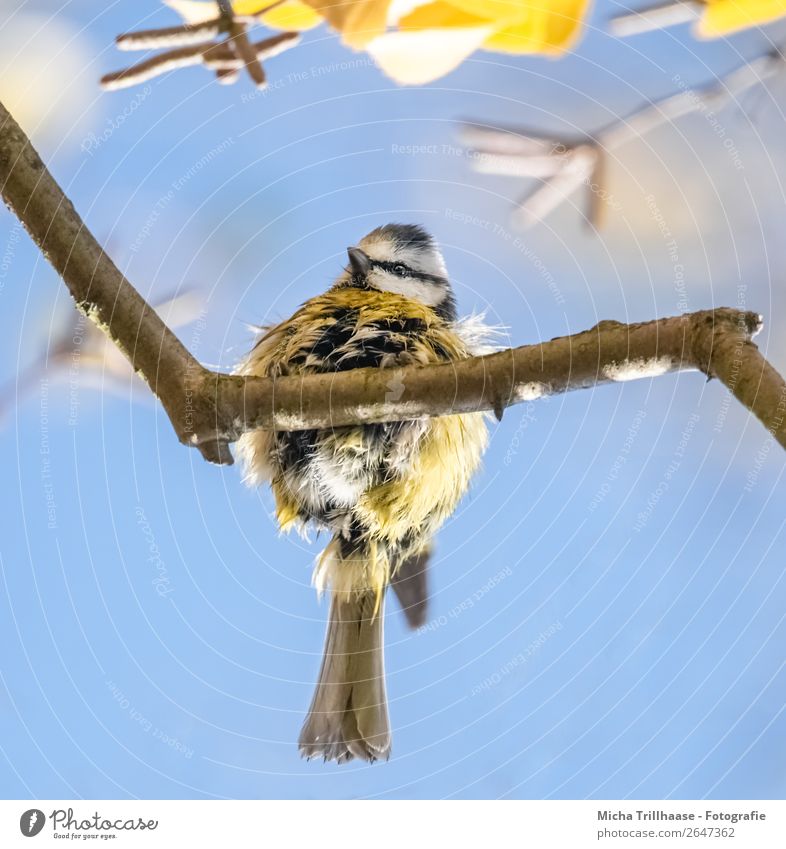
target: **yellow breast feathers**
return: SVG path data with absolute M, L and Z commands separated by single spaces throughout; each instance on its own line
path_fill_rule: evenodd
M 427 419 L 403 425 L 358 426 L 311 432 L 308 438 L 309 463 L 300 460 L 292 447 L 298 439 L 289 434 L 281 441 L 274 433 L 259 431 L 242 436 L 238 450 L 246 465 L 250 482 L 270 481 L 275 495 L 278 521 L 284 531 L 293 526 L 302 528 L 311 520 L 329 528 L 332 515 L 339 521 L 359 523 L 373 539 L 385 544 L 398 544 L 410 534 L 427 540 L 453 511 L 478 466 L 488 438 L 484 414 L 465 414 Z M 466 358 L 471 353 L 455 326 L 443 320 L 428 306 L 396 294 L 349 288 L 335 288 L 306 302 L 290 319 L 266 330 L 240 369 L 241 374 L 273 376 L 374 366 L 384 367 L 412 363 L 426 364 Z

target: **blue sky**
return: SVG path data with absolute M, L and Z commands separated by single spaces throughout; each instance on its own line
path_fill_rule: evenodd
M 492 431 L 491 447 L 471 493 L 438 538 L 430 625 L 420 634 L 407 633 L 395 604 L 388 605 L 386 664 L 395 744 L 388 764 L 335 766 L 300 761 L 295 744 L 318 668 L 327 611 L 310 586 L 310 567 L 321 544 L 277 535 L 269 493 L 245 489 L 236 468 L 213 468 L 177 443 L 166 418 L 139 383 L 116 390 L 90 379 L 83 362 L 72 382 L 53 370 L 22 393 L 1 421 L 0 449 L 6 484 L 0 492 L 0 790 L 5 797 L 474 798 L 781 798 L 786 791 L 783 549 L 784 455 L 757 422 L 696 373 L 610 386 L 512 408 Z M 268 63 L 271 89 L 255 97 L 248 82 L 221 88 L 198 70 L 183 71 L 142 88 L 102 95 L 94 81 L 129 60 L 110 43 L 116 32 L 174 18 L 155 1 L 102 6 L 78 1 L 24 4 L 0 29 L 0 38 L 29 54 L 48 33 L 67 50 L 39 59 L 42 122 L 29 129 L 88 224 L 139 289 L 155 301 L 187 288 L 199 291 L 205 313 L 178 334 L 203 362 L 228 369 L 250 343 L 249 325 L 286 317 L 303 300 L 327 287 L 345 260 L 344 248 L 381 222 L 422 222 L 442 243 L 462 312 L 483 311 L 519 345 L 585 329 L 602 319 L 636 321 L 724 304 L 759 310 L 767 321 L 759 343 L 780 371 L 786 370 L 784 275 L 784 77 L 719 114 L 723 135 L 703 116 L 686 117 L 618 150 L 608 166 L 608 188 L 618 203 L 600 235 L 583 225 L 578 195 L 539 226 L 520 234 L 508 221 L 511 204 L 528 189 L 524 180 L 476 174 L 456 135 L 461 118 L 520 125 L 556 132 L 590 132 L 675 89 L 675 76 L 698 85 L 767 50 L 768 34 L 752 31 L 723 42 L 697 43 L 685 27 L 619 42 L 601 30 L 615 3 L 598 2 L 579 50 L 561 61 L 479 54 L 451 75 L 423 89 L 400 89 L 322 29 L 307 35 L 300 46 Z M 0 216 L 1 386 L 34 361 L 69 314 L 66 290 L 5 211 Z M 646 199 L 653 198 L 678 246 L 674 257 Z

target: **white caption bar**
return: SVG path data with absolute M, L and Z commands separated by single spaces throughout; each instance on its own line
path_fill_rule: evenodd
M 406 849 L 433 846 L 455 849 L 484 847 L 604 847 L 652 847 L 723 846 L 733 849 L 781 849 L 786 845 L 786 801 L 587 802 L 583 801 L 106 801 L 21 801 L 0 801 L 0 847 L 78 844 L 162 847 L 279 847 L 345 849 L 352 844 L 373 844 L 374 849 Z

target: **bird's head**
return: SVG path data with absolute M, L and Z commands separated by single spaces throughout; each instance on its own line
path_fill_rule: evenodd
M 344 285 L 394 293 L 420 302 L 430 307 L 439 315 L 449 321 L 456 320 L 456 305 L 442 254 L 431 236 L 418 225 L 389 224 L 376 229 L 361 239 L 357 246 L 348 248 L 349 260 Z

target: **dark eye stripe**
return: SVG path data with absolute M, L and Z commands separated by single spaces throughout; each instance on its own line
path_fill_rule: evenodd
M 448 285 L 448 281 L 443 277 L 422 272 L 416 270 L 401 261 L 393 261 L 371 260 L 372 267 L 380 268 L 391 273 L 395 274 L 394 267 L 401 266 L 406 269 L 407 276 L 423 281 L 433 283 L 444 286 Z
M 392 273 L 396 273 L 395 270 L 398 267 L 405 269 L 407 275 L 415 277 L 420 276 L 419 273 L 401 261 L 386 261 L 372 260 L 372 266 L 377 267 Z

